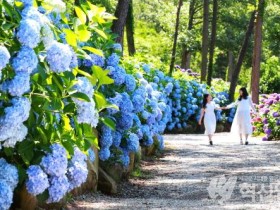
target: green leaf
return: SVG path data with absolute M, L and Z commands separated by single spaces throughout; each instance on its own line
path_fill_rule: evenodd
M 42 128 L 38 127 L 36 127 L 36 129 L 38 132 L 40 136 L 39 135 L 40 139 L 41 140 L 43 140 L 39 142 L 42 142 L 44 144 L 48 144 L 48 140 L 47 136 Z
M 94 97 L 96 104 L 98 110 L 100 110 L 107 105 L 107 101 L 105 97 L 102 93 L 95 91 L 94 96 Z
M 95 86 L 97 82 L 97 81 L 96 77 L 94 77 L 86 72 L 79 69 L 75 70 L 80 74 L 88 78 L 91 82 L 93 86 Z
M 101 67 L 97 66 L 93 66 L 92 69 L 93 70 L 93 74 L 97 77 L 98 81 L 98 86 L 100 87 L 102 85 L 106 85 L 111 84 L 115 83 L 113 82 L 115 81 L 108 76 L 109 70 L 103 70 Z
M 74 47 L 77 47 L 77 37 L 76 35 L 72 30 L 68 29 L 63 29 L 63 33 L 64 32 L 66 36 L 66 40 L 68 44 Z
M 65 140 L 61 142 L 64 147 L 68 152 L 71 156 L 72 155 L 74 154 L 74 150 L 73 143 L 70 141 Z
M 111 118 L 107 117 L 103 117 L 99 119 L 106 125 L 113 130 L 117 129 L 116 128 L 116 124 Z
M 105 39 L 109 39 L 108 38 L 104 31 L 100 30 L 96 28 L 94 28 L 94 31 L 98 34 Z
M 63 111 L 65 112 L 63 113 L 74 113 L 75 111 L 75 104 L 74 103 L 70 103 L 65 106 Z
M 90 101 L 89 97 L 85 94 L 81 92 L 76 92 L 70 95 L 70 96 L 78 99 L 83 101 L 90 102 Z
M 86 14 L 82 11 L 82 9 L 76 6 L 75 7 L 75 11 L 78 17 L 82 24 L 85 24 L 87 20 Z
M 29 165 L 32 159 L 33 159 L 34 153 L 34 143 L 35 142 L 26 140 L 22 142 L 19 145 L 18 150 L 19 154 L 27 166 L 28 165 Z
M 81 49 L 88 50 L 90 52 L 91 52 L 97 55 L 102 56 L 104 57 L 103 52 L 100 50 L 92 47 L 86 46 Z
M 76 32 L 78 36 L 79 41 L 84 42 L 86 42 L 90 39 L 91 35 L 90 31 L 86 30 L 80 30 L 76 31 Z

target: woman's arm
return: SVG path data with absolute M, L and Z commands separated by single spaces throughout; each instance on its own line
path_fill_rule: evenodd
M 203 109 L 202 107 L 201 112 L 199 122 L 198 122 L 200 126 L 202 123 L 202 119 L 204 115 L 205 111 L 204 107 Z
M 222 110 L 222 106 L 221 108 L 220 105 L 215 103 L 216 102 L 212 102 L 214 103 L 214 109 L 217 110 Z
M 255 114 L 257 113 L 253 103 L 251 97 L 248 97 L 249 103 L 249 104 L 251 108 Z
M 234 107 L 238 105 L 238 100 L 226 106 L 225 109 L 229 109 Z

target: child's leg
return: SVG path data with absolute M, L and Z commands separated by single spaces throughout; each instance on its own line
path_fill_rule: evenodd
M 242 135 L 241 133 L 240 136 L 240 144 L 243 144 Z

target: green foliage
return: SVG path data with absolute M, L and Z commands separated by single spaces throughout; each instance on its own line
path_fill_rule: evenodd
M 280 88 L 280 58 L 275 56 L 272 56 L 265 61 L 267 62 L 262 62 L 261 67 L 261 82 L 260 89 L 262 93 L 268 93 L 279 92 Z

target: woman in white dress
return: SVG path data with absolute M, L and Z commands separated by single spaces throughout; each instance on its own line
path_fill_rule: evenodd
M 225 107 L 227 109 L 237 106 L 235 117 L 234 117 L 231 129 L 231 133 L 233 134 L 240 135 L 240 144 L 243 144 L 242 136 L 245 136 L 245 145 L 248 145 L 248 136 L 253 133 L 251 132 L 253 131 L 252 127 L 250 111 L 252 109 L 255 114 L 257 112 L 256 111 L 250 96 L 249 95 L 246 89 L 244 87 L 239 90 L 240 95 L 237 101 Z
M 202 123 L 202 119 L 204 116 L 205 134 L 208 135 L 210 145 L 213 145 L 212 136 L 214 135 L 216 128 L 216 120 L 215 109 L 222 109 L 212 101 L 212 98 L 210 94 L 204 94 L 203 101 L 199 123 L 200 126 Z

